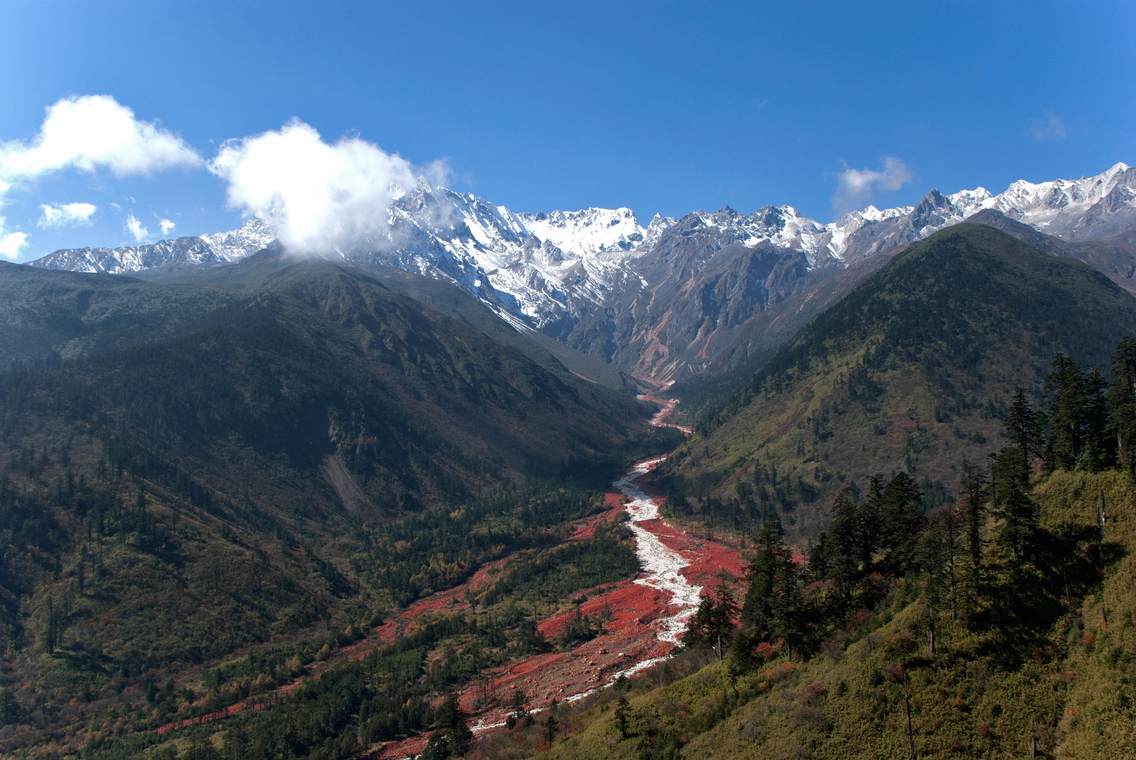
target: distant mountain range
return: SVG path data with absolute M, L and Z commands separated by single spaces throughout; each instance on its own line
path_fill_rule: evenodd
M 641 376 L 674 381 L 705 370 L 719 355 L 737 353 L 745 324 L 815 290 L 824 281 L 847 270 L 855 278 L 883 263 L 861 265 L 981 212 L 990 219 L 1000 216 L 1072 245 L 1059 251 L 1099 264 L 1103 257 L 1114 279 L 1131 283 L 1136 263 L 1136 243 L 1124 234 L 1136 227 L 1136 170 L 1119 162 L 1102 173 L 1079 179 L 1035 183 L 1019 180 L 997 195 L 981 187 L 947 195 L 932 189 L 918 204 L 880 210 L 872 205 L 825 224 L 801 215 L 791 205 L 767 206 L 747 215 L 731 209 L 692 212 L 678 219 L 656 216 L 644 226 L 629 209 L 590 209 L 533 214 L 517 213 L 473 195 L 424 185 L 400 198 L 389 212 L 389 233 L 384 239 L 367 241 L 341 255 L 353 262 L 389 266 L 449 281 L 474 295 L 519 329 L 539 331 Z M 271 245 L 274 237 L 267 223 L 251 218 L 238 230 L 122 248 L 61 249 L 32 263 L 38 267 L 87 272 L 123 273 L 218 264 L 238 260 Z M 1090 252 L 1084 244 L 1105 245 L 1111 253 Z

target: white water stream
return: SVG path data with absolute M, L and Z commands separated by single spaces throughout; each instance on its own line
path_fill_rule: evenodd
M 659 504 L 636 485 L 637 481 L 666 458 L 658 457 L 640 463 L 613 484 L 629 500 L 625 507 L 629 517 L 629 527 L 635 538 L 637 555 L 645 575 L 634 582 L 671 595 L 670 606 L 677 608 L 674 613 L 660 620 L 659 640 L 677 645 L 687 623 L 699 604 L 702 588 L 689 582 L 680 572 L 688 563 L 679 553 L 669 548 L 655 535 L 638 523 L 659 518 Z
M 624 509 L 629 516 L 628 527 L 636 541 L 636 551 L 643 574 L 633 582 L 671 595 L 668 607 L 675 609 L 672 613 L 657 620 L 657 638 L 661 641 L 676 645 L 700 602 L 702 587 L 689 582 L 680 571 L 689 564 L 679 553 L 669 548 L 656 536 L 639 523 L 659 519 L 659 504 L 635 483 L 667 458 L 661 456 L 640 462 L 614 483 L 614 487 L 628 499 Z M 563 701 L 567 703 L 575 702 L 613 685 L 621 677 L 629 677 L 657 665 L 674 655 L 670 654 L 640 661 L 617 673 L 604 684 L 567 697 Z M 476 734 L 504 726 L 504 722 L 487 723 L 480 720 L 470 728 Z M 548 708 L 537 708 L 529 711 L 534 714 L 543 712 Z

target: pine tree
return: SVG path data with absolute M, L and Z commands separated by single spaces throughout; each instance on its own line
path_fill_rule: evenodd
M 558 717 L 558 709 L 559 705 L 558 701 L 554 699 L 549 706 L 548 713 L 543 728 L 543 733 L 545 740 L 550 747 L 553 744 L 560 728 Z
M 809 643 L 809 623 L 807 609 L 801 592 L 797 568 L 786 551 L 783 562 L 778 566 L 775 601 L 773 607 L 773 637 L 783 640 L 788 654 L 792 656 L 793 652 L 804 652 Z
M 724 582 L 717 587 L 714 596 L 704 594 L 696 611 L 689 622 L 682 641 L 688 647 L 705 647 L 713 649 L 720 661 L 723 657 L 725 649 L 732 636 L 738 612 L 738 607 L 728 586 Z
M 1049 436 L 1046 448 L 1047 464 L 1052 468 L 1073 469 L 1077 464 L 1084 444 L 1085 390 L 1084 378 L 1078 366 L 1067 356 L 1060 354 L 1055 359 L 1046 380 L 1046 389 L 1049 396 Z M 1020 449 L 1019 442 L 1011 437 L 1012 444 Z
M 873 556 L 880 549 L 881 531 L 881 511 L 883 499 L 883 477 L 878 474 L 870 478 L 868 496 L 858 508 L 857 530 L 858 534 L 859 555 L 858 559 L 863 573 L 869 572 L 873 561 Z
M 1077 465 L 1079 469 L 1097 472 L 1112 466 L 1115 460 L 1115 447 L 1113 438 L 1109 435 L 1108 426 L 1109 419 L 1106 393 L 1108 385 L 1098 369 L 1093 369 L 1083 377 L 1083 446 Z
M 456 697 L 451 694 L 445 700 L 438 710 L 437 717 L 438 729 L 432 734 L 422 757 L 428 760 L 436 760 L 467 754 L 472 741 L 472 733 L 466 723 Z
M 1109 426 L 1115 438 L 1116 457 L 1119 466 L 1136 477 L 1136 339 L 1129 338 L 1121 341 L 1113 355 L 1111 372 L 1112 380 L 1107 399 Z
M 749 566 L 748 577 L 748 585 L 742 609 L 742 623 L 762 640 L 770 636 L 777 577 L 780 565 L 784 560 L 785 548 L 782 543 L 783 528 L 778 515 L 771 515 L 765 522 L 756 539 L 756 549 Z
M 887 551 L 886 565 L 889 570 L 898 575 L 903 575 L 915 569 L 917 562 L 917 542 L 923 520 L 922 511 L 922 495 L 913 478 L 905 472 L 900 471 L 885 486 L 881 495 L 881 524 L 882 542 Z
M 1026 398 L 1023 390 L 1018 387 L 1012 400 L 1004 422 L 1006 438 L 1019 448 L 1024 458 L 1024 464 L 1028 469 L 1029 459 L 1033 456 L 1041 454 L 1042 442 L 1042 428 L 1037 414 Z
M 850 602 L 855 584 L 859 577 L 858 559 L 862 556 L 859 508 L 846 488 L 838 494 L 833 505 L 833 518 L 829 533 L 830 541 L 828 563 L 828 575 L 833 585 L 833 598 L 837 608 L 834 612 L 841 615 Z
M 944 605 L 944 599 L 954 609 L 953 573 L 954 553 L 954 511 L 946 507 L 933 514 L 921 536 L 920 553 L 920 563 L 923 568 L 923 591 L 930 653 L 934 655 L 937 651 L 938 628 L 937 624 L 939 615 Z
M 615 712 L 615 718 L 616 726 L 622 739 L 626 739 L 630 737 L 629 726 L 629 703 L 625 696 L 621 695 L 618 700 Z
M 988 485 L 982 470 L 973 463 L 963 460 L 963 487 L 962 506 L 965 535 L 965 561 L 966 605 L 968 612 L 968 617 L 972 617 L 983 592 L 984 577 L 982 532 L 985 521 L 985 507 Z
M 1002 522 L 999 538 L 1000 542 L 1013 558 L 1012 571 L 1018 575 L 1024 568 L 1038 525 L 1038 509 L 1028 495 L 1029 472 L 1022 468 L 1020 450 L 1015 446 L 1006 446 L 995 457 L 992 468 L 993 492 L 993 509 Z

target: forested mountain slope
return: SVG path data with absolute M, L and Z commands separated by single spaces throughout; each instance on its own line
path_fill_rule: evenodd
M 154 684 L 199 684 L 203 667 L 219 667 L 225 656 L 246 655 L 267 683 L 290 677 L 338 630 L 362 631 L 402 604 L 461 581 L 484 563 L 518 549 L 546 547 L 562 539 L 571 522 L 603 508 L 590 487 L 653 441 L 642 406 L 629 395 L 580 378 L 542 349 L 472 304 L 450 304 L 448 314 L 404 293 L 397 281 L 324 261 L 265 258 L 214 281 L 151 281 L 5 267 L 0 272 L 11 360 L 0 373 L 0 621 L 0 700 L 6 705 L 0 752 L 35 745 L 62 751 L 108 735 L 106 718 L 122 705 L 133 704 L 137 716 L 120 725 L 136 731 L 199 701 L 173 689 L 153 693 Z M 226 699 L 225 675 L 208 699 Z M 497 330 L 510 330 L 508 342 L 492 337 Z
M 796 534 L 815 532 L 826 519 L 820 506 L 848 483 L 861 482 L 875 473 L 908 469 L 932 495 L 944 495 L 958 485 L 962 457 L 981 459 L 990 450 L 1004 410 L 999 403 L 1019 387 L 1036 396 L 1052 357 L 1061 352 L 1093 367 L 1104 368 L 1115 340 L 1136 330 L 1136 300 L 1101 274 L 1078 262 L 1045 254 L 990 227 L 962 223 L 914 245 L 817 318 L 771 360 L 740 397 L 726 405 L 666 465 L 675 508 L 732 524 L 788 507 L 787 530 Z

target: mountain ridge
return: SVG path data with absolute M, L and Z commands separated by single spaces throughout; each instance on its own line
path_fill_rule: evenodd
M 857 262 L 884 256 L 976 214 L 1000 213 L 1011 220 L 1076 245 L 1059 247 L 1061 255 L 1079 256 L 1113 269 L 1118 281 L 1131 280 L 1136 273 L 1127 263 L 1128 252 L 1136 254 L 1136 242 L 1123 235 L 1136 226 L 1136 171 L 1121 162 L 1098 174 L 1074 180 L 1016 181 L 997 195 L 981 187 L 945 194 L 933 188 L 915 205 L 881 209 L 869 205 L 825 224 L 803 216 L 791 205 L 768 205 L 746 215 L 730 208 L 691 212 L 675 220 L 657 215 L 644 227 L 629 208 L 520 213 L 478 197 L 424 184 L 399 198 L 390 209 L 386 234 L 339 253 L 346 261 L 405 270 L 451 282 L 484 303 L 518 330 L 539 332 L 637 375 L 671 381 L 698 375 L 722 352 L 730 352 L 738 327 L 833 277 L 857 277 Z M 60 250 L 32 262 L 35 267 L 124 272 L 215 266 L 245 257 L 272 243 L 271 229 L 258 219 L 249 219 L 239 230 L 119 249 Z M 675 298 L 696 298 L 697 306 L 676 305 Z

